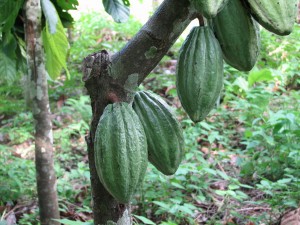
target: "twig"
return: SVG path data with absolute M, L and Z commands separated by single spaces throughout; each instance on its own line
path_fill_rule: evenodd
M 221 163 L 217 162 L 217 165 L 220 170 L 225 174 L 228 176 L 224 169 L 223 168 L 220 164 Z
M 251 207 L 249 208 L 245 208 L 236 210 L 239 212 L 246 211 L 255 210 L 253 211 L 262 210 L 269 210 L 267 211 L 272 210 L 271 208 L 267 207 Z

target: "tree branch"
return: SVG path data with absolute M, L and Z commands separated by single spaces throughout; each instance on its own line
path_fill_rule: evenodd
M 112 63 L 111 70 L 112 76 L 116 76 L 124 84 L 131 74 L 138 74 L 138 84 L 140 84 L 159 62 L 167 52 L 187 26 L 196 16 L 189 8 L 189 0 L 165 0 L 155 13 L 136 35 L 123 49 L 112 57 Z

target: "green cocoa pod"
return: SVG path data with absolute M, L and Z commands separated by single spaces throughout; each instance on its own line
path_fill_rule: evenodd
M 177 90 L 179 98 L 183 107 L 193 122 L 198 122 L 204 119 L 213 108 L 220 93 L 223 85 L 223 63 L 222 52 L 219 44 L 212 31 L 209 27 L 194 27 L 183 44 L 180 53 L 177 65 L 177 71 L 176 75 L 177 77 Z
M 126 103 L 115 103 L 113 104 L 109 104 L 105 109 L 99 121 L 96 131 L 94 145 L 95 162 L 97 173 L 101 182 L 110 194 L 118 201 L 124 203 L 128 203 L 143 180 L 146 170 L 148 161 L 147 142 L 143 127 L 138 117 L 130 105 Z
M 141 91 L 136 93 L 133 104 L 134 109 L 141 121 L 147 138 L 148 148 L 148 159 L 159 171 L 166 175 L 171 175 L 175 173 L 179 166 L 184 155 L 184 140 L 181 127 L 175 116 L 170 110 L 167 104 L 159 96 L 146 92 Z
M 293 26 L 295 22 L 297 13 L 297 6 L 298 0 L 245 0 L 248 4 L 250 11 L 253 16 L 263 27 L 272 32 L 278 35 L 287 35 L 291 33 L 293 29 Z
M 237 69 L 241 71 L 250 71 L 254 66 L 257 60 L 260 50 L 260 34 L 258 25 L 244 6 L 240 0 L 230 0 L 228 4 L 224 8 L 213 20 L 213 26 L 215 33 L 216 37 L 218 40 L 222 49 L 224 59 L 228 64 Z
M 191 0 L 191 2 L 195 9 L 199 12 L 205 17 L 208 18 L 212 18 L 216 16 L 218 12 L 220 12 L 225 6 L 228 2 L 228 0 Z

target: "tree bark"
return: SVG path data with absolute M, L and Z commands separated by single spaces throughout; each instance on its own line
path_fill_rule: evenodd
M 59 225 L 59 223 L 51 219 L 59 219 L 58 203 L 56 189 L 56 178 L 54 169 L 53 152 L 53 148 L 52 125 L 50 115 L 50 109 L 48 95 L 48 91 L 47 76 L 45 68 L 41 34 L 41 9 L 40 0 L 27 0 L 25 6 L 25 13 L 26 17 L 25 26 L 25 30 L 28 72 L 31 84 L 31 91 L 30 96 L 32 100 L 33 114 L 35 125 L 35 151 L 36 173 L 37 187 L 39 207 L 40 217 L 40 221 L 42 225 Z
M 100 182 L 96 170 L 94 160 L 94 138 L 97 125 L 100 117 L 107 104 L 123 101 L 131 102 L 138 86 L 159 62 L 187 26 L 196 16 L 189 7 L 189 0 L 165 0 L 150 19 L 140 30 L 132 40 L 119 52 L 112 56 L 104 50 L 100 52 L 92 54 L 86 57 L 83 62 L 83 80 L 91 98 L 93 117 L 89 135 L 86 139 L 88 147 L 89 164 L 91 176 L 92 193 L 93 201 L 94 225 L 115 224 L 127 225 L 131 224 L 130 211 L 130 204 L 124 205 L 119 203 L 108 193 Z
M 300 0 L 298 3 L 298 8 L 297 19 L 297 23 L 300 24 Z

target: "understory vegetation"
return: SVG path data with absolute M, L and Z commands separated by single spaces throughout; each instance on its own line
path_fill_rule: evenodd
M 261 52 L 260 58 L 254 69 L 248 73 L 242 73 L 225 64 L 225 85 L 215 108 L 204 121 L 194 124 L 183 111 L 176 93 L 175 80 L 176 61 L 179 49 L 184 39 L 180 38 L 168 53 L 141 85 L 141 90 L 151 90 L 162 96 L 174 109 L 184 129 L 186 147 L 184 160 L 174 176 L 164 176 L 149 164 L 144 182 L 132 204 L 133 224 L 158 224 L 163 225 L 192 224 L 277 224 L 285 213 L 300 206 L 300 41 L 300 26 L 295 24 L 294 32 L 286 37 L 279 37 L 262 29 Z M 87 152 L 85 140 L 92 115 L 89 98 L 81 80 L 81 63 L 84 57 L 91 53 L 103 49 L 113 52 L 120 50 L 142 25 L 132 17 L 128 23 L 116 24 L 104 15 L 90 13 L 84 15 L 75 23 L 68 65 L 71 76 L 68 80 L 64 74 L 57 81 L 50 81 L 49 91 L 52 114 L 55 154 L 55 167 L 58 179 L 57 189 L 62 223 L 67 225 L 92 224 L 91 195 Z M 0 203 L 0 224 L 6 224 L 9 219 L 16 218 L 19 225 L 39 224 L 35 180 L 34 151 L 34 128 L 32 114 L 25 104 L 22 77 L 14 81 L 0 81 Z

